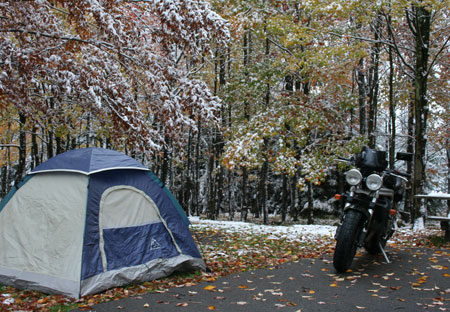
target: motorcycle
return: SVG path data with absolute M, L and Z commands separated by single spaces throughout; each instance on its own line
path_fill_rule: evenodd
M 391 263 L 384 250 L 386 243 L 397 230 L 397 205 L 402 199 L 406 184 L 410 175 L 394 170 L 387 169 L 386 152 L 379 151 L 364 147 L 361 152 L 356 154 L 350 159 L 339 157 L 338 161 L 343 161 L 356 167 L 346 172 L 345 178 L 350 187 L 349 191 L 336 197 L 344 202 L 343 214 L 335 234 L 336 243 L 333 260 L 333 264 L 337 272 L 341 273 L 345 272 L 350 268 L 358 247 L 363 247 L 371 254 L 382 253 L 387 263 Z M 398 152 L 396 158 L 398 160 L 412 161 L 412 154 Z

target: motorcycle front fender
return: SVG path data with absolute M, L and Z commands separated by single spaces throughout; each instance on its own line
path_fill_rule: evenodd
M 350 210 L 354 210 L 360 212 L 363 216 L 364 222 L 364 224 L 366 220 L 370 220 L 371 216 L 370 212 L 364 207 L 360 205 L 354 204 L 349 204 L 351 205 L 346 205 L 346 207 L 344 209 L 344 216 Z M 336 238 L 337 238 L 341 229 L 341 225 L 339 225 L 336 230 L 335 237 Z M 366 230 L 367 229 L 363 229 L 363 230 L 361 233 L 362 236 L 365 236 Z
M 371 217 L 371 215 L 368 209 L 367 208 L 360 205 L 354 204 L 352 204 L 348 206 L 344 209 L 344 214 L 349 210 L 355 210 L 360 212 L 361 213 L 362 213 L 366 220 L 370 219 Z

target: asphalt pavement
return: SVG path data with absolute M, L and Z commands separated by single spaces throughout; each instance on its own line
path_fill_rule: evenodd
M 206 282 L 190 287 L 173 288 L 163 293 L 151 293 L 95 305 L 91 307 L 92 312 L 127 311 L 175 311 L 186 312 L 219 311 L 233 312 L 246 311 L 299 311 L 303 312 L 326 311 L 450 311 L 450 272 L 448 268 L 450 264 L 450 249 L 426 249 L 391 250 L 386 249 L 392 263 L 386 263 L 382 257 L 369 255 L 362 249 L 355 259 L 350 272 L 343 274 L 336 274 L 332 264 L 331 256 L 319 259 L 304 259 L 274 267 L 245 272 L 220 278 L 213 282 Z

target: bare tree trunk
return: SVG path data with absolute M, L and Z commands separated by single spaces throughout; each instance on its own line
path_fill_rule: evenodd
M 216 192 L 215 183 L 214 172 L 213 174 L 215 160 L 214 149 L 214 142 L 211 142 L 210 151 L 210 155 L 208 161 L 208 197 L 207 195 L 208 201 L 208 211 L 207 213 L 208 219 L 215 220 L 216 218 Z
M 371 148 L 375 148 L 376 144 L 377 112 L 378 114 L 378 101 L 379 79 L 379 65 L 380 51 L 379 34 L 381 27 L 381 16 L 377 16 L 375 24 L 374 36 L 375 44 L 373 49 L 371 53 L 371 66 L 369 78 L 370 79 L 369 84 L 370 88 L 369 97 L 369 116 L 368 125 L 369 145 Z
M 389 165 L 390 169 L 394 169 L 395 158 L 396 140 L 396 117 L 395 108 L 396 104 L 394 101 L 394 87 L 393 83 L 394 75 L 394 68 L 392 51 L 392 47 L 390 46 L 388 52 L 389 56 L 389 101 L 390 123 L 390 128 L 389 151 Z
M 196 216 L 200 216 L 200 156 L 201 134 L 201 122 L 199 119 L 197 127 L 198 129 L 195 156 L 195 175 L 194 173 L 195 183 L 194 203 L 194 207 Z
M 427 90 L 429 46 L 431 25 L 431 13 L 425 7 L 425 5 L 414 5 L 413 9 L 414 11 L 415 41 L 415 59 L 414 102 L 415 132 L 414 164 L 413 181 L 413 194 L 415 195 L 423 193 L 425 185 L 425 156 L 427 139 L 426 138 L 427 122 L 429 107 L 428 108 Z M 413 220 L 420 218 L 425 212 L 426 207 L 421 207 L 421 200 L 415 198 L 414 203 L 414 209 Z
M 242 167 L 242 191 L 241 212 L 240 221 L 247 221 L 248 213 L 249 209 L 248 190 L 248 172 L 246 167 Z M 243 60 L 245 80 L 247 84 L 249 80 L 248 64 L 249 66 L 252 50 L 252 39 L 250 30 L 246 30 L 244 33 L 243 44 Z M 244 119 L 246 123 L 250 118 L 249 104 L 247 99 L 245 97 L 244 102 Z
M 90 138 L 91 124 L 90 119 L 91 115 L 89 111 L 88 114 L 86 122 L 86 148 L 89 148 L 90 146 Z
M 366 134 L 367 127 L 366 108 L 366 85 L 364 71 L 364 60 L 362 57 L 359 61 L 359 64 L 357 68 L 357 80 L 359 96 L 358 97 L 359 108 L 360 130 L 360 134 Z
M 25 174 L 26 168 L 26 138 L 25 129 L 26 118 L 24 114 L 20 113 L 19 114 L 19 124 L 20 122 L 19 129 L 19 158 L 18 165 L 16 173 L 15 182 L 16 187 L 20 181 L 21 181 Z
M 39 165 L 40 164 L 39 153 L 39 148 L 37 142 L 37 135 L 36 133 L 38 130 L 37 126 L 34 126 L 33 129 L 31 137 L 32 143 L 32 158 L 31 169 L 33 169 Z
M 191 173 L 192 161 L 192 154 L 191 156 L 192 150 L 192 130 L 190 130 L 189 133 L 187 151 L 187 164 L 183 171 L 184 175 L 184 185 L 182 189 L 183 189 L 183 207 L 186 212 L 188 216 L 192 213 L 192 192 L 193 194 L 192 185 Z
M 263 163 L 260 174 L 259 189 L 259 199 L 260 205 L 263 215 L 263 223 L 268 225 L 267 197 L 266 186 L 267 179 L 268 165 L 268 164 L 267 160 Z
M 63 142 L 61 137 L 60 136 L 56 136 L 55 138 L 56 144 L 56 153 L 57 155 L 62 153 L 64 150 L 63 148 L 64 142 Z
M 314 215 L 313 196 L 313 188 L 312 183 L 308 181 L 307 184 L 307 199 L 308 205 L 307 214 L 308 212 L 307 219 L 307 224 L 314 224 Z
M 298 217 L 299 212 L 296 206 L 296 192 L 297 188 L 296 183 L 296 177 L 294 176 L 292 177 L 290 177 L 290 184 L 289 182 L 290 188 L 290 212 L 292 216 L 294 222 L 298 221 L 299 220 Z
M 414 118 L 413 103 L 411 102 L 408 109 L 409 110 L 408 115 L 408 129 L 407 148 L 407 152 L 412 154 L 414 151 L 414 139 L 413 141 L 414 133 Z M 413 196 L 412 187 L 407 187 L 405 194 L 405 204 L 404 211 L 410 213 L 410 222 L 414 214 L 413 200 Z M 407 162 L 407 173 L 412 175 L 412 171 L 413 165 L 411 162 Z
M 242 171 L 242 192 L 241 211 L 241 216 L 240 220 L 243 221 L 247 221 L 249 207 L 248 206 L 248 175 L 247 168 L 243 166 Z
M 447 148 L 446 152 L 447 156 L 447 193 L 450 194 L 450 148 Z M 447 216 L 449 216 L 450 214 L 450 200 L 447 200 Z M 448 139 L 447 141 L 447 145 L 450 143 Z
M 8 171 L 8 167 L 5 165 L 3 165 L 1 171 L 1 178 L 2 176 L 1 185 L 1 191 L 0 196 L 2 200 L 6 195 L 8 191 L 7 188 L 8 182 L 7 184 L 7 180 L 8 174 L 7 176 Z
M 168 176 L 169 164 L 167 147 L 164 147 L 163 152 L 163 157 L 161 166 L 161 170 L 160 179 L 163 185 L 166 185 L 168 178 Z
M 283 174 L 282 179 L 282 209 L 281 213 L 282 217 L 282 220 L 283 224 L 286 220 L 287 212 L 287 201 L 288 197 L 287 190 L 287 175 L 285 174 Z

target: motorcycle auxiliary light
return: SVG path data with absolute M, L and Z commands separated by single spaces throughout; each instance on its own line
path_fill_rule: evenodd
M 362 175 L 359 170 L 355 169 L 352 169 L 347 172 L 345 177 L 348 184 L 354 186 L 358 185 L 362 180 Z
M 375 191 L 381 188 L 382 184 L 382 179 L 379 175 L 375 174 L 370 174 L 366 179 L 366 185 L 369 190 L 374 191 Z

